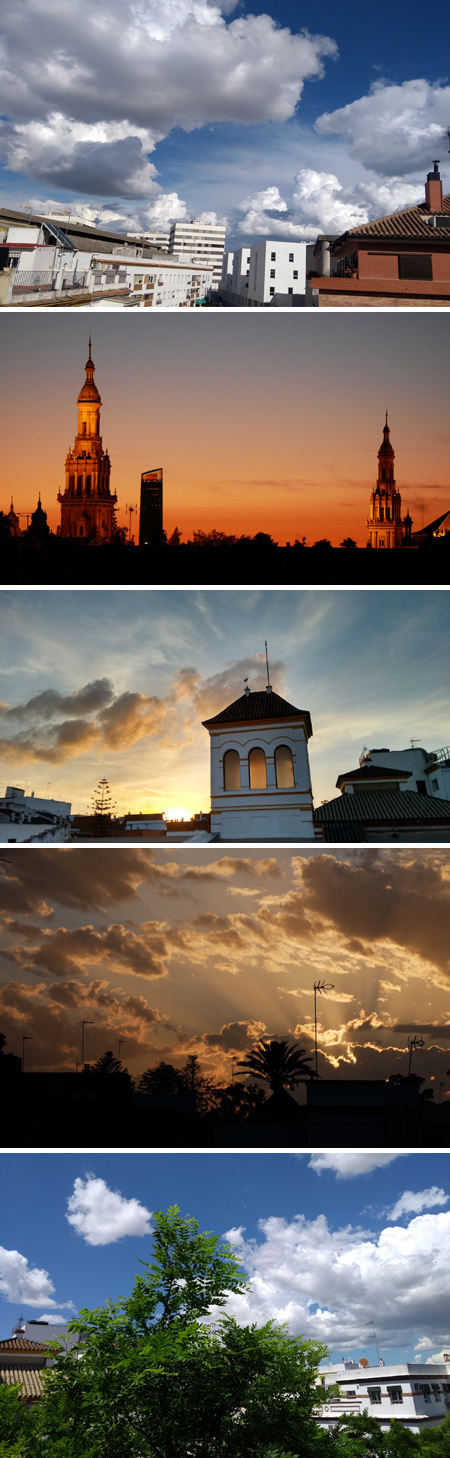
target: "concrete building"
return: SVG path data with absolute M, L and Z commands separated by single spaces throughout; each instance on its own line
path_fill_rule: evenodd
M 44 798 L 36 797 L 33 791 L 28 797 L 22 788 L 7 786 L 4 797 L 0 799 L 0 843 L 15 843 L 65 841 L 69 839 L 70 829 L 71 803 Z
M 82 224 L 68 216 L 57 219 L 0 208 L 0 306 L 29 305 L 83 306 L 95 309 L 160 306 L 164 308 L 196 307 L 208 297 L 211 290 L 214 263 L 202 255 L 198 263 L 168 253 L 168 235 L 156 235 L 156 240 L 141 234 L 135 241 L 119 233 Z
M 360 760 L 359 767 L 338 775 L 336 786 L 341 792 L 339 797 L 323 803 L 314 811 L 314 821 L 324 841 L 336 841 L 377 842 L 398 840 L 407 843 L 430 841 L 448 842 L 450 831 L 450 802 L 440 797 L 432 782 L 448 787 L 450 769 L 447 762 L 448 750 L 438 751 L 444 757 L 437 762 L 441 769 L 436 770 L 435 761 L 430 761 L 431 776 L 419 781 L 412 771 L 418 767 L 410 765 L 407 760 L 408 750 L 391 759 L 389 751 L 372 751 Z M 375 763 L 374 754 L 379 754 L 382 762 Z M 417 789 L 423 783 L 431 789 Z
M 139 233 L 127 232 L 126 238 L 136 244 L 141 243 L 147 247 L 160 250 L 165 253 L 168 253 L 169 243 L 169 232 L 162 231 L 155 229 Z
M 308 245 L 304 242 L 263 240 L 255 244 L 238 249 L 234 254 L 231 284 L 226 293 L 222 288 L 221 295 L 223 302 L 234 307 L 265 307 L 274 306 L 285 307 L 292 303 L 305 304 L 307 256 Z
M 89 338 L 89 356 L 85 366 L 86 378 L 78 396 L 78 425 L 74 448 L 68 452 L 65 464 L 65 490 L 57 498 L 61 506 L 61 536 L 74 538 L 85 544 L 111 542 L 115 529 L 115 505 L 118 497 L 110 491 L 110 461 L 108 453 L 103 451 L 100 429 L 100 411 L 102 402 L 94 380 L 95 367 L 91 355 L 91 342 Z
M 220 295 L 227 294 L 231 288 L 234 259 L 234 252 L 225 252 L 223 256 L 221 277 L 220 284 Z
M 426 179 L 424 201 L 415 206 L 348 230 L 330 244 L 330 271 L 311 280 L 312 304 L 321 307 L 450 307 L 450 193 L 444 197 L 438 164 L 436 160 Z
M 141 474 L 139 528 L 139 547 L 148 547 L 159 537 L 163 530 L 163 468 L 158 468 Z
M 313 733 L 309 712 L 298 709 L 282 698 L 267 684 L 265 691 L 251 693 L 247 685 L 244 695 L 203 724 L 210 734 L 211 765 L 211 836 L 215 839 L 230 841 L 257 840 L 310 840 L 314 839 L 313 806 L 307 742 Z
M 212 265 L 212 292 L 219 291 L 221 281 L 226 232 L 225 226 L 215 224 L 211 224 L 201 220 L 192 220 L 188 222 L 176 221 L 170 226 L 169 243 L 169 254 L 176 255 L 180 261 L 186 260 L 192 263 Z
M 435 751 L 430 752 L 418 746 L 412 746 L 404 750 L 391 751 L 387 748 L 363 750 L 359 762 L 361 770 L 372 766 L 396 776 L 400 780 L 401 774 L 408 779 L 404 787 L 421 795 L 426 795 L 450 802 L 450 746 L 445 746 Z
M 323 1400 L 316 1410 L 315 1417 L 321 1427 L 331 1429 L 335 1427 L 340 1417 L 348 1413 L 367 1413 L 379 1422 L 381 1431 L 388 1431 L 392 1418 L 399 1421 L 414 1434 L 440 1425 L 450 1411 L 450 1363 L 386 1363 L 382 1360 L 375 1366 L 369 1365 L 365 1358 L 358 1362 L 343 1360 L 339 1364 L 331 1364 L 321 1371 L 320 1379 L 323 1389 Z M 341 1396 L 326 1401 L 326 1391 L 335 1384 L 339 1385 Z

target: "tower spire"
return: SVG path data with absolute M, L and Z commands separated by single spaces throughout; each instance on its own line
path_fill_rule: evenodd
M 91 334 L 89 334 L 89 360 L 90 362 L 92 358 L 91 353 Z

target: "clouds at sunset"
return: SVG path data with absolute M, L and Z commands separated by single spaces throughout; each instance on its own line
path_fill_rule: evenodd
M 405 1068 L 407 1035 L 416 1032 L 425 1037 L 418 1072 L 445 1080 L 449 1062 L 450 1024 L 450 964 L 449 960 L 450 868 L 446 850 L 287 851 L 235 856 L 210 846 L 207 851 L 43 849 L 38 856 L 16 849 L 2 873 L 0 1024 L 14 1052 L 24 1032 L 32 1037 L 33 1066 L 71 1066 L 78 1047 L 81 1009 L 94 1009 L 89 1036 L 91 1061 L 124 1036 L 123 1056 L 132 1073 L 162 1058 L 182 1064 L 188 1052 L 196 1052 L 207 1072 L 229 1078 L 231 1058 L 265 1035 L 297 1039 L 308 1053 L 314 1044 L 313 983 L 319 977 L 333 984 L 328 996 L 318 999 L 318 1032 L 322 1076 L 386 1077 Z

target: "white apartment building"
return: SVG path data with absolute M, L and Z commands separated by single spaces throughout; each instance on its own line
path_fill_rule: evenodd
M 221 280 L 220 283 L 220 294 L 226 294 L 231 288 L 234 257 L 234 252 L 225 252 L 223 256 Z
M 323 1398 L 315 1413 L 316 1419 L 321 1427 L 333 1429 L 341 1416 L 351 1412 L 360 1413 L 366 1412 L 378 1420 L 382 1431 L 388 1431 L 392 1418 L 400 1420 L 404 1426 L 417 1434 L 425 1428 L 438 1426 L 450 1411 L 450 1361 L 439 1364 L 405 1363 L 385 1364 L 381 1359 L 377 1366 L 364 1365 L 364 1362 L 347 1361 L 331 1365 L 321 1372 Z M 326 1389 L 336 1384 L 340 1387 L 340 1397 L 326 1400 Z
M 9 249 L 10 266 L 4 270 L 3 288 L 0 292 L 0 303 L 12 307 L 15 303 L 46 304 L 58 301 L 70 303 L 73 298 L 84 307 L 118 308 L 159 306 L 168 309 L 200 306 L 209 296 L 212 285 L 213 265 L 207 262 L 195 266 L 167 253 L 152 253 L 144 244 L 118 243 L 106 250 L 96 249 L 94 239 L 83 241 L 83 247 L 65 247 L 61 233 L 61 242 L 44 240 L 41 228 L 11 228 L 6 231 L 5 246 Z
M 0 844 L 21 842 L 65 840 L 69 838 L 71 803 L 51 799 L 36 797 L 33 791 L 28 797 L 22 788 L 7 786 L 4 797 L 0 799 Z
M 122 254 L 102 254 L 98 252 L 92 255 L 87 278 L 87 286 L 91 295 L 90 307 L 103 307 L 102 296 L 108 295 L 107 308 L 146 308 L 159 306 L 166 309 L 198 307 L 206 301 L 212 288 L 213 269 L 211 264 L 194 265 L 169 254 L 156 257 L 129 257 L 125 247 Z M 111 289 L 123 290 L 122 299 L 113 300 L 110 294 Z
M 128 240 L 132 241 L 136 243 L 140 242 L 151 248 L 157 248 L 167 253 L 169 246 L 169 232 L 154 230 L 150 230 L 146 232 L 136 233 L 128 232 L 126 236 Z
M 404 750 L 391 751 L 387 748 L 363 749 L 360 759 L 361 768 L 372 765 L 378 768 L 408 774 L 408 778 L 400 788 L 449 801 L 450 797 L 450 746 L 445 746 L 431 753 L 418 746 L 412 746 Z
M 221 289 L 223 301 L 234 307 L 251 307 L 288 306 L 290 302 L 304 301 L 306 286 L 307 250 L 309 246 L 304 242 L 263 240 L 250 246 L 242 247 L 234 252 L 231 282 L 225 290 L 223 284 Z
M 188 260 L 197 264 L 213 264 L 212 284 L 213 291 L 219 291 L 221 282 L 223 258 L 224 254 L 226 230 L 224 226 L 212 224 L 199 220 L 187 222 L 175 222 L 171 225 L 169 239 L 169 254 L 174 254 L 181 260 Z

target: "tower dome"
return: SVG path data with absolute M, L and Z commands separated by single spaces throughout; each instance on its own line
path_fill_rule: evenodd
M 378 452 L 378 469 L 376 485 L 372 491 L 369 512 L 366 524 L 369 532 L 369 546 L 376 548 L 396 548 L 402 546 L 403 536 L 403 528 L 401 516 L 401 496 L 396 486 L 394 471 L 395 453 L 390 440 L 390 429 L 388 423 L 388 414 L 387 409 L 383 432 L 383 440 Z
M 78 426 L 74 447 L 67 455 L 65 466 L 66 478 L 64 492 L 58 494 L 58 500 L 61 504 L 61 536 L 81 539 L 86 543 L 98 543 L 111 541 L 115 528 L 114 509 L 117 497 L 110 491 L 110 462 L 108 453 L 103 451 L 100 423 L 101 398 L 94 381 L 94 365 L 91 352 L 91 340 L 89 337 L 89 356 L 85 366 L 86 380 L 77 398 L 78 412 Z

